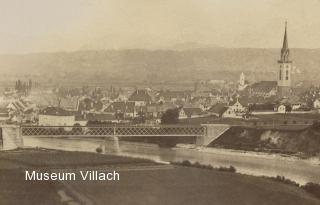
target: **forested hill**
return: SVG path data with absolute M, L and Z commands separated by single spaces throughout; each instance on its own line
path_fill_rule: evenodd
M 238 79 L 239 73 L 244 72 L 248 76 L 250 81 L 263 80 L 274 80 L 277 72 L 277 61 L 279 57 L 280 49 L 230 48 L 209 48 L 199 49 L 181 50 L 141 50 L 137 49 L 129 50 L 109 50 L 87 51 L 44 53 L 40 53 L 17 55 L 0 55 L 0 71 L 4 76 L 9 75 L 41 76 L 42 79 L 50 78 L 63 80 L 90 82 L 91 80 L 98 81 L 137 82 L 188 82 L 201 79 L 220 79 L 233 80 Z M 297 71 L 295 78 L 307 80 L 318 81 L 318 74 L 320 70 L 320 49 L 291 49 L 291 58 Z

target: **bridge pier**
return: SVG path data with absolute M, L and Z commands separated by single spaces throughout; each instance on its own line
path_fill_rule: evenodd
M 121 151 L 120 148 L 119 141 L 119 137 L 117 136 L 113 136 L 109 137 L 105 137 L 103 143 L 102 150 L 103 148 L 103 153 L 119 153 Z
M 204 135 L 200 136 L 197 136 L 196 141 L 196 145 L 199 146 L 207 146 L 212 142 L 218 138 L 230 128 L 230 125 L 224 124 L 203 124 L 202 126 L 206 128 L 205 131 Z
M 1 127 L 2 131 L 2 146 L 0 149 L 5 150 L 15 149 L 24 146 L 23 139 L 21 134 L 21 130 L 19 126 L 7 125 Z

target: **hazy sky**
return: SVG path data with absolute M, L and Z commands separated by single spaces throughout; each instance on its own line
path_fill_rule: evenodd
M 277 48 L 281 46 L 285 20 L 288 20 L 289 47 L 320 48 L 320 0 L 0 0 L 0 53 L 13 53 L 51 51 L 65 51 L 85 49 L 147 48 L 151 49 L 171 47 L 173 45 L 188 42 L 229 47 L 270 47 Z

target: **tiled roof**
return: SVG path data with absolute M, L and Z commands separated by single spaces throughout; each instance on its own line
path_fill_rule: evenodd
M 73 113 L 63 109 L 59 107 L 48 107 L 40 111 L 40 114 L 45 115 L 63 116 L 71 116 L 75 115 Z
M 173 98 L 177 98 L 175 99 L 181 98 L 185 98 L 190 96 L 191 95 L 191 91 L 171 91 L 168 90 L 164 91 L 160 91 L 157 96 L 158 96 L 159 99 L 161 97 L 165 99 L 163 100 L 171 100 Z
M 128 100 L 131 101 L 138 101 L 151 102 L 151 100 L 152 100 L 150 96 L 146 90 L 136 90 L 129 98 Z
M 116 118 L 113 114 L 109 114 L 93 113 L 88 113 L 87 115 L 86 113 L 85 119 L 89 121 L 107 121 L 116 120 Z
M 202 110 L 199 108 L 183 108 L 184 111 L 186 115 L 190 117 L 190 116 L 194 115 L 198 115 L 202 113 Z
M 271 91 L 273 89 L 277 87 L 277 81 L 262 81 L 255 83 L 250 86 L 251 87 L 249 88 L 255 92 L 263 92 L 267 93 Z
M 209 113 L 218 114 L 220 115 L 228 109 L 227 105 L 224 103 L 218 103 L 214 105 L 208 110 Z
M 134 111 L 135 103 L 133 102 L 113 102 L 112 104 L 107 107 L 104 111 L 105 112 L 109 112 L 113 113 L 117 112 L 126 113 L 133 113 Z
M 253 111 L 273 111 L 275 106 L 275 104 L 270 103 L 266 103 L 264 104 L 254 104 L 250 106 L 250 110 Z

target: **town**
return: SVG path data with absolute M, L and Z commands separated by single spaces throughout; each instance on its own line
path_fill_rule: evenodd
M 245 0 L 216 1 L 146 0 L 70 0 L 66 1 L 36 0 L 2 0 L 0 7 L 0 204 L 39 205 L 47 204 L 64 205 L 103 205 L 107 204 L 160 205 L 205 205 L 209 204 L 230 205 L 286 205 L 320 205 L 320 75 L 320 36 L 319 0 L 300 1 L 278 0 L 259 1 Z
M 288 41 L 287 26 L 286 23 L 283 42 L 278 61 L 278 68 L 271 68 L 278 71 L 273 81 L 261 81 L 255 82 L 247 79 L 245 73 L 241 72 L 236 83 L 225 80 L 204 80 L 194 82 L 193 89 L 177 89 L 145 87 L 112 85 L 108 87 L 83 86 L 75 87 L 56 86 L 52 87 L 42 87 L 41 84 L 30 79 L 26 80 L 17 80 L 13 86 L 5 89 L 0 100 L 0 117 L 2 124 L 17 124 L 51 126 L 84 126 L 90 124 L 128 124 L 133 125 L 145 124 L 149 125 L 164 124 L 195 124 L 218 123 L 253 126 L 279 126 L 296 125 L 295 127 L 310 125 L 319 118 L 320 102 L 320 87 L 307 86 L 300 82 L 296 82 L 294 77 L 300 74 L 295 72 L 294 61 L 291 57 Z

